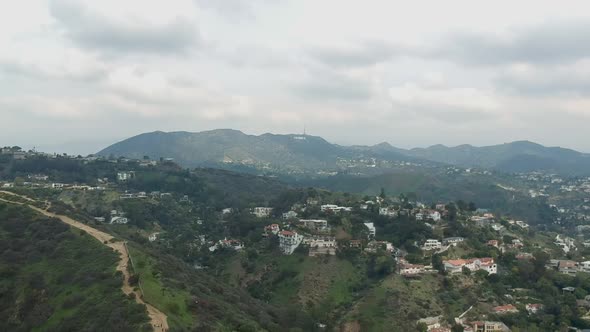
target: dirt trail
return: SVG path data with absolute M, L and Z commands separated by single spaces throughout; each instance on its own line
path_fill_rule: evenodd
M 137 302 L 146 306 L 151 322 L 151 324 L 155 332 L 163 332 L 168 331 L 167 316 L 156 308 L 145 302 L 142 298 L 140 291 L 136 291 L 129 283 L 130 275 L 127 268 L 130 260 L 129 252 L 125 243 L 121 241 L 111 242 L 114 237 L 109 234 L 98 230 L 64 215 L 56 214 L 36 207 L 28 204 L 28 207 L 46 216 L 59 219 L 63 222 L 73 227 L 83 230 L 98 240 L 105 245 L 111 248 L 120 254 L 120 259 L 116 269 L 122 272 L 124 279 L 122 290 L 125 294 L 134 293 Z M 0 193 L 4 193 L 25 199 L 31 202 L 36 202 L 28 197 L 5 191 L 0 191 Z M 15 202 L 0 198 L 0 201 L 21 205 L 25 205 L 23 203 Z M 50 205 L 46 208 L 49 209 Z

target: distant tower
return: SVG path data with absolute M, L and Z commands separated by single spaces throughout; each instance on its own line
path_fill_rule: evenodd
M 303 131 L 303 136 L 306 136 L 306 127 L 304 122 Z

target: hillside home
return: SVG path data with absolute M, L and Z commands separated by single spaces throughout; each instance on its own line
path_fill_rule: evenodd
M 376 228 L 375 228 L 373 223 L 364 223 L 365 227 L 369 230 L 368 238 L 370 239 L 374 239 L 376 235 Z
M 529 314 L 536 314 L 543 310 L 544 307 L 543 304 L 536 303 L 534 304 L 526 304 L 525 308 Z
M 294 251 L 301 243 L 303 239 L 303 236 L 294 231 L 288 231 L 284 230 L 284 231 L 279 232 L 279 246 L 282 253 L 287 255 L 291 255 Z
M 127 224 L 129 222 L 128 218 L 120 216 L 114 216 L 116 217 L 111 217 L 110 222 L 112 224 Z
M 383 207 L 379 208 L 379 215 L 391 217 L 397 217 L 398 215 L 398 211 L 390 207 Z
M 474 321 L 469 324 L 469 327 L 471 327 L 473 332 L 510 332 L 510 330 L 503 322 L 487 321 Z M 467 331 L 467 329 L 464 330 Z
M 324 212 L 331 212 L 335 213 L 344 212 L 350 212 L 352 211 L 352 207 L 345 207 L 331 204 L 327 204 L 325 205 L 321 205 L 321 211 Z
M 590 261 L 583 261 L 578 264 L 578 269 L 581 273 L 582 272 L 590 273 Z
M 576 274 L 578 270 L 577 263 L 573 261 L 569 260 L 560 260 L 557 267 L 559 272 L 563 274 L 570 275 L 574 275 Z
M 311 230 L 320 232 L 325 231 L 327 231 L 331 228 L 329 228 L 327 220 L 319 219 L 300 219 L 299 222 L 301 226 L 307 228 Z
M 435 205 L 435 209 L 439 211 L 445 211 L 446 209 L 446 204 L 444 204 L 440 203 Z
M 151 233 L 153 234 L 149 235 L 148 239 L 151 243 L 152 242 L 156 241 L 159 234 L 160 233 Z
M 222 210 L 222 214 L 225 215 L 230 214 L 234 211 L 233 210 L 232 208 L 225 208 Z
M 422 249 L 425 250 L 438 250 L 442 248 L 442 244 L 440 241 L 433 239 L 429 239 L 423 244 Z
M 270 224 L 272 225 L 267 225 L 264 230 L 266 235 L 271 234 L 277 235 L 280 231 L 280 226 L 277 224 Z
M 93 219 L 98 222 L 104 222 L 107 220 L 103 217 L 94 217 Z
M 507 304 L 509 305 L 504 305 L 495 307 L 491 310 L 496 314 L 502 314 L 513 313 L 517 313 L 519 312 L 517 308 L 513 305 L 511 304 Z
M 360 240 L 350 240 L 349 243 L 349 247 L 352 248 L 362 248 L 362 241 Z
M 117 175 L 117 181 L 121 182 L 125 182 L 135 177 L 135 172 L 133 171 L 129 171 L 127 172 L 118 172 Z
M 291 219 L 293 219 L 297 217 L 297 212 L 293 211 L 289 211 L 282 214 L 282 218 L 286 220 Z
M 442 320 L 442 316 L 436 316 L 432 317 L 428 317 L 420 319 L 416 322 L 418 324 L 423 323 L 427 326 L 427 330 L 430 331 L 441 327 L 441 325 L 440 321 Z
M 385 241 L 370 241 L 365 249 L 366 252 L 376 253 L 379 249 L 384 250 L 392 254 L 395 250 L 395 248 L 391 242 Z
M 450 245 L 455 246 L 459 244 L 460 243 L 464 242 L 464 238 L 462 237 L 451 237 L 443 239 L 443 245 Z
M 470 259 L 465 259 L 447 260 L 443 261 L 444 267 L 446 271 L 452 274 L 462 272 L 463 267 L 468 268 L 471 272 L 475 272 L 479 270 L 483 270 L 491 274 L 497 273 L 497 266 L 495 263 L 493 258 L 472 258 Z
M 337 247 L 336 239 L 333 237 L 313 237 L 308 240 L 303 240 L 310 246 L 309 252 L 309 256 L 312 257 L 320 255 L 336 255 L 336 251 Z
M 440 212 L 436 211 L 432 210 L 434 211 L 430 211 L 430 213 L 428 215 L 428 219 L 433 220 L 431 221 L 437 222 L 441 220 L 441 216 Z
M 418 276 L 425 273 L 426 269 L 425 265 L 415 264 L 403 263 L 399 265 L 399 271 L 400 275 L 407 277 Z
M 555 239 L 555 240 L 554 244 L 561 248 L 566 254 L 570 252 L 571 251 L 576 250 L 575 242 L 574 239 L 560 235 L 557 235 Z
M 261 218 L 268 218 L 271 214 L 273 210 L 273 208 L 267 207 L 255 207 L 252 211 L 252 212 L 256 217 Z
M 490 246 L 498 248 L 499 246 L 499 241 L 497 240 L 489 240 L 487 243 L 488 246 Z

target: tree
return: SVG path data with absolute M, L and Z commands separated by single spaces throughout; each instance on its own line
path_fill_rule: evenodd
M 416 331 L 421 332 L 427 332 L 428 330 L 428 328 L 427 324 L 423 322 L 419 322 L 416 326 Z
M 381 190 L 379 196 L 380 197 L 384 199 L 386 198 L 386 195 L 384 187 L 381 187 Z
M 464 266 L 462 268 L 462 274 L 468 276 L 472 275 L 471 274 L 471 270 L 468 267 Z
M 468 206 L 468 210 L 472 212 L 476 211 L 477 209 L 476 204 L 473 202 L 469 202 Z

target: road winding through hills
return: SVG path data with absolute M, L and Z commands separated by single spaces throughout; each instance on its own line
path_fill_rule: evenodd
M 111 241 L 115 238 L 107 233 L 98 230 L 64 215 L 56 214 L 48 211 L 50 204 L 48 204 L 46 209 L 39 208 L 30 204 L 27 204 L 28 207 L 48 217 L 56 218 L 71 226 L 84 231 L 102 243 L 120 254 L 120 259 L 117 265 L 117 270 L 122 272 L 124 279 L 122 290 L 126 295 L 134 293 L 135 297 L 137 303 L 145 305 L 154 331 L 157 332 L 165 332 L 169 329 L 166 315 L 156 308 L 144 301 L 139 290 L 135 290 L 129 283 L 130 277 L 127 267 L 130 261 L 129 251 L 124 241 Z M 18 197 L 32 203 L 38 202 L 31 198 L 6 191 L 0 191 L 1 193 Z M 26 205 L 22 202 L 16 202 L 1 198 L 0 201 L 21 205 Z

